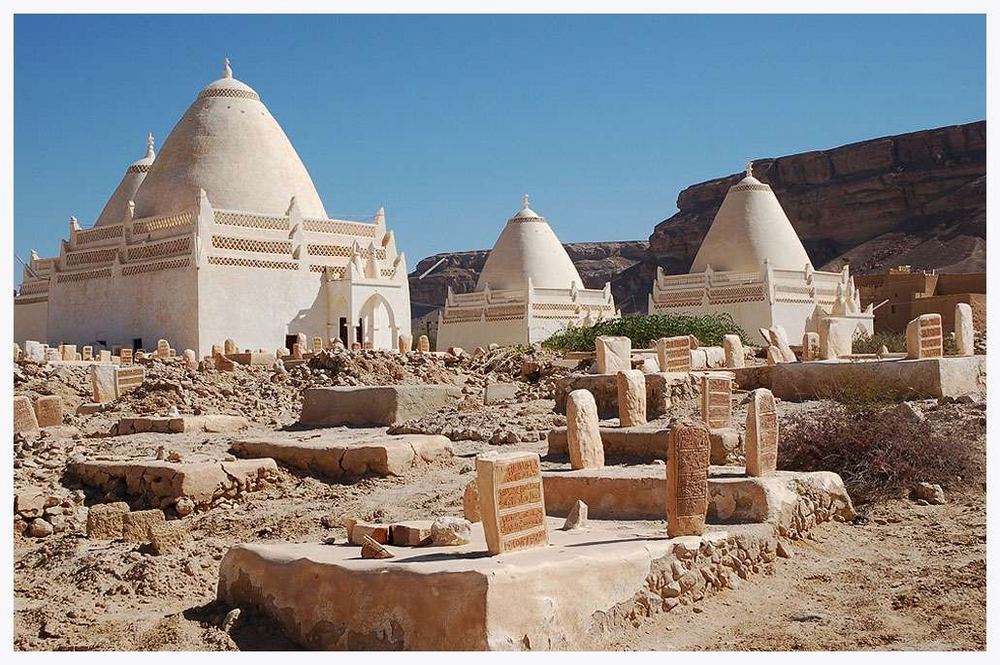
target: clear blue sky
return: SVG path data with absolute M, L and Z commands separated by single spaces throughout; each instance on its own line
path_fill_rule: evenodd
M 985 18 L 976 16 L 32 16 L 15 16 L 14 105 L 15 141 L 15 251 L 24 258 L 33 246 L 44 256 L 56 253 L 71 214 L 90 227 L 130 161 L 142 156 L 147 130 L 163 140 L 203 85 L 219 76 L 223 56 L 230 56 L 236 77 L 254 86 L 295 145 L 331 215 L 366 215 L 382 205 L 412 268 L 418 259 L 436 252 L 490 247 L 525 191 L 564 242 L 647 238 L 656 223 L 674 213 L 677 193 L 687 185 L 741 170 L 748 159 L 830 147 L 874 137 L 985 118 Z

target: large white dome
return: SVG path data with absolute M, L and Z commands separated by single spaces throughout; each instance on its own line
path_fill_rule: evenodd
M 746 177 L 730 188 L 697 253 L 691 268 L 690 273 L 704 272 L 709 265 L 716 271 L 756 272 L 761 270 L 766 258 L 772 267 L 801 270 L 811 263 L 805 249 L 771 188 L 748 173 Z
M 107 202 L 94 225 L 99 226 L 119 223 L 124 221 L 128 202 L 133 201 L 138 190 L 155 159 L 152 134 L 147 134 L 147 148 L 145 156 L 129 165 L 122 179 Z
M 561 243 L 544 218 L 531 209 L 525 195 L 522 209 L 509 219 L 489 255 L 477 284 L 477 290 L 483 290 L 487 284 L 493 290 L 526 289 L 530 277 L 533 286 L 548 288 L 569 288 L 574 281 L 578 288 L 583 288 L 583 283 L 576 269 Z
M 169 134 L 147 175 L 135 195 L 136 217 L 146 217 L 172 214 L 193 207 L 199 189 L 204 189 L 213 207 L 276 215 L 285 215 L 293 195 L 304 216 L 326 218 L 326 212 L 308 173 L 286 135 L 252 88 L 233 78 L 227 61 L 222 77 L 205 87 Z

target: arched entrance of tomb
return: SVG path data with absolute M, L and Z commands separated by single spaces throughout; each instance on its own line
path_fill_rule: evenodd
M 387 300 L 381 295 L 376 293 L 369 297 L 361 308 L 360 315 L 360 322 L 362 334 L 362 344 L 370 342 L 373 349 L 394 349 L 395 341 L 394 337 L 396 326 L 392 310 Z

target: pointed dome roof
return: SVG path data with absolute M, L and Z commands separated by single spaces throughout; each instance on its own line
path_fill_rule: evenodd
M 204 88 L 169 134 L 148 174 L 135 196 L 136 218 L 173 214 L 192 207 L 200 189 L 204 189 L 213 207 L 248 211 L 262 214 L 285 215 L 293 195 L 305 217 L 327 217 L 325 209 L 307 171 L 286 135 L 252 88 L 233 77 L 227 58 L 222 77 Z
M 772 267 L 801 270 L 811 262 L 800 240 L 771 188 L 752 176 L 752 164 L 748 164 L 746 177 L 730 188 L 709 229 L 695 257 L 690 273 L 704 272 L 708 266 L 717 271 L 760 271 L 766 259 Z
M 147 149 L 144 157 L 135 161 L 127 167 L 125 174 L 107 202 L 94 225 L 97 226 L 115 224 L 124 221 L 128 202 L 134 200 L 137 190 L 144 180 L 155 159 L 155 153 L 153 145 L 154 139 L 150 132 L 147 136 Z
M 529 277 L 534 287 L 559 288 L 569 288 L 574 281 L 578 288 L 583 288 L 583 283 L 574 265 L 557 237 L 545 219 L 529 207 L 528 196 L 524 195 L 522 208 L 509 219 L 489 255 L 478 280 L 476 291 L 484 290 L 486 285 L 495 290 L 526 289 Z

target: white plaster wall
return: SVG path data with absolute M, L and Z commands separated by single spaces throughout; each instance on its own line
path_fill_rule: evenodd
M 27 304 L 14 304 L 13 313 L 14 342 L 18 343 L 23 349 L 25 340 L 44 342 L 48 339 L 47 330 L 48 302 L 44 301 Z
M 503 345 L 529 344 L 526 323 L 524 319 L 500 321 L 478 321 L 440 324 L 438 328 L 436 350 L 445 350 L 450 347 L 457 346 L 470 351 L 479 346 L 485 348 L 492 343 Z

